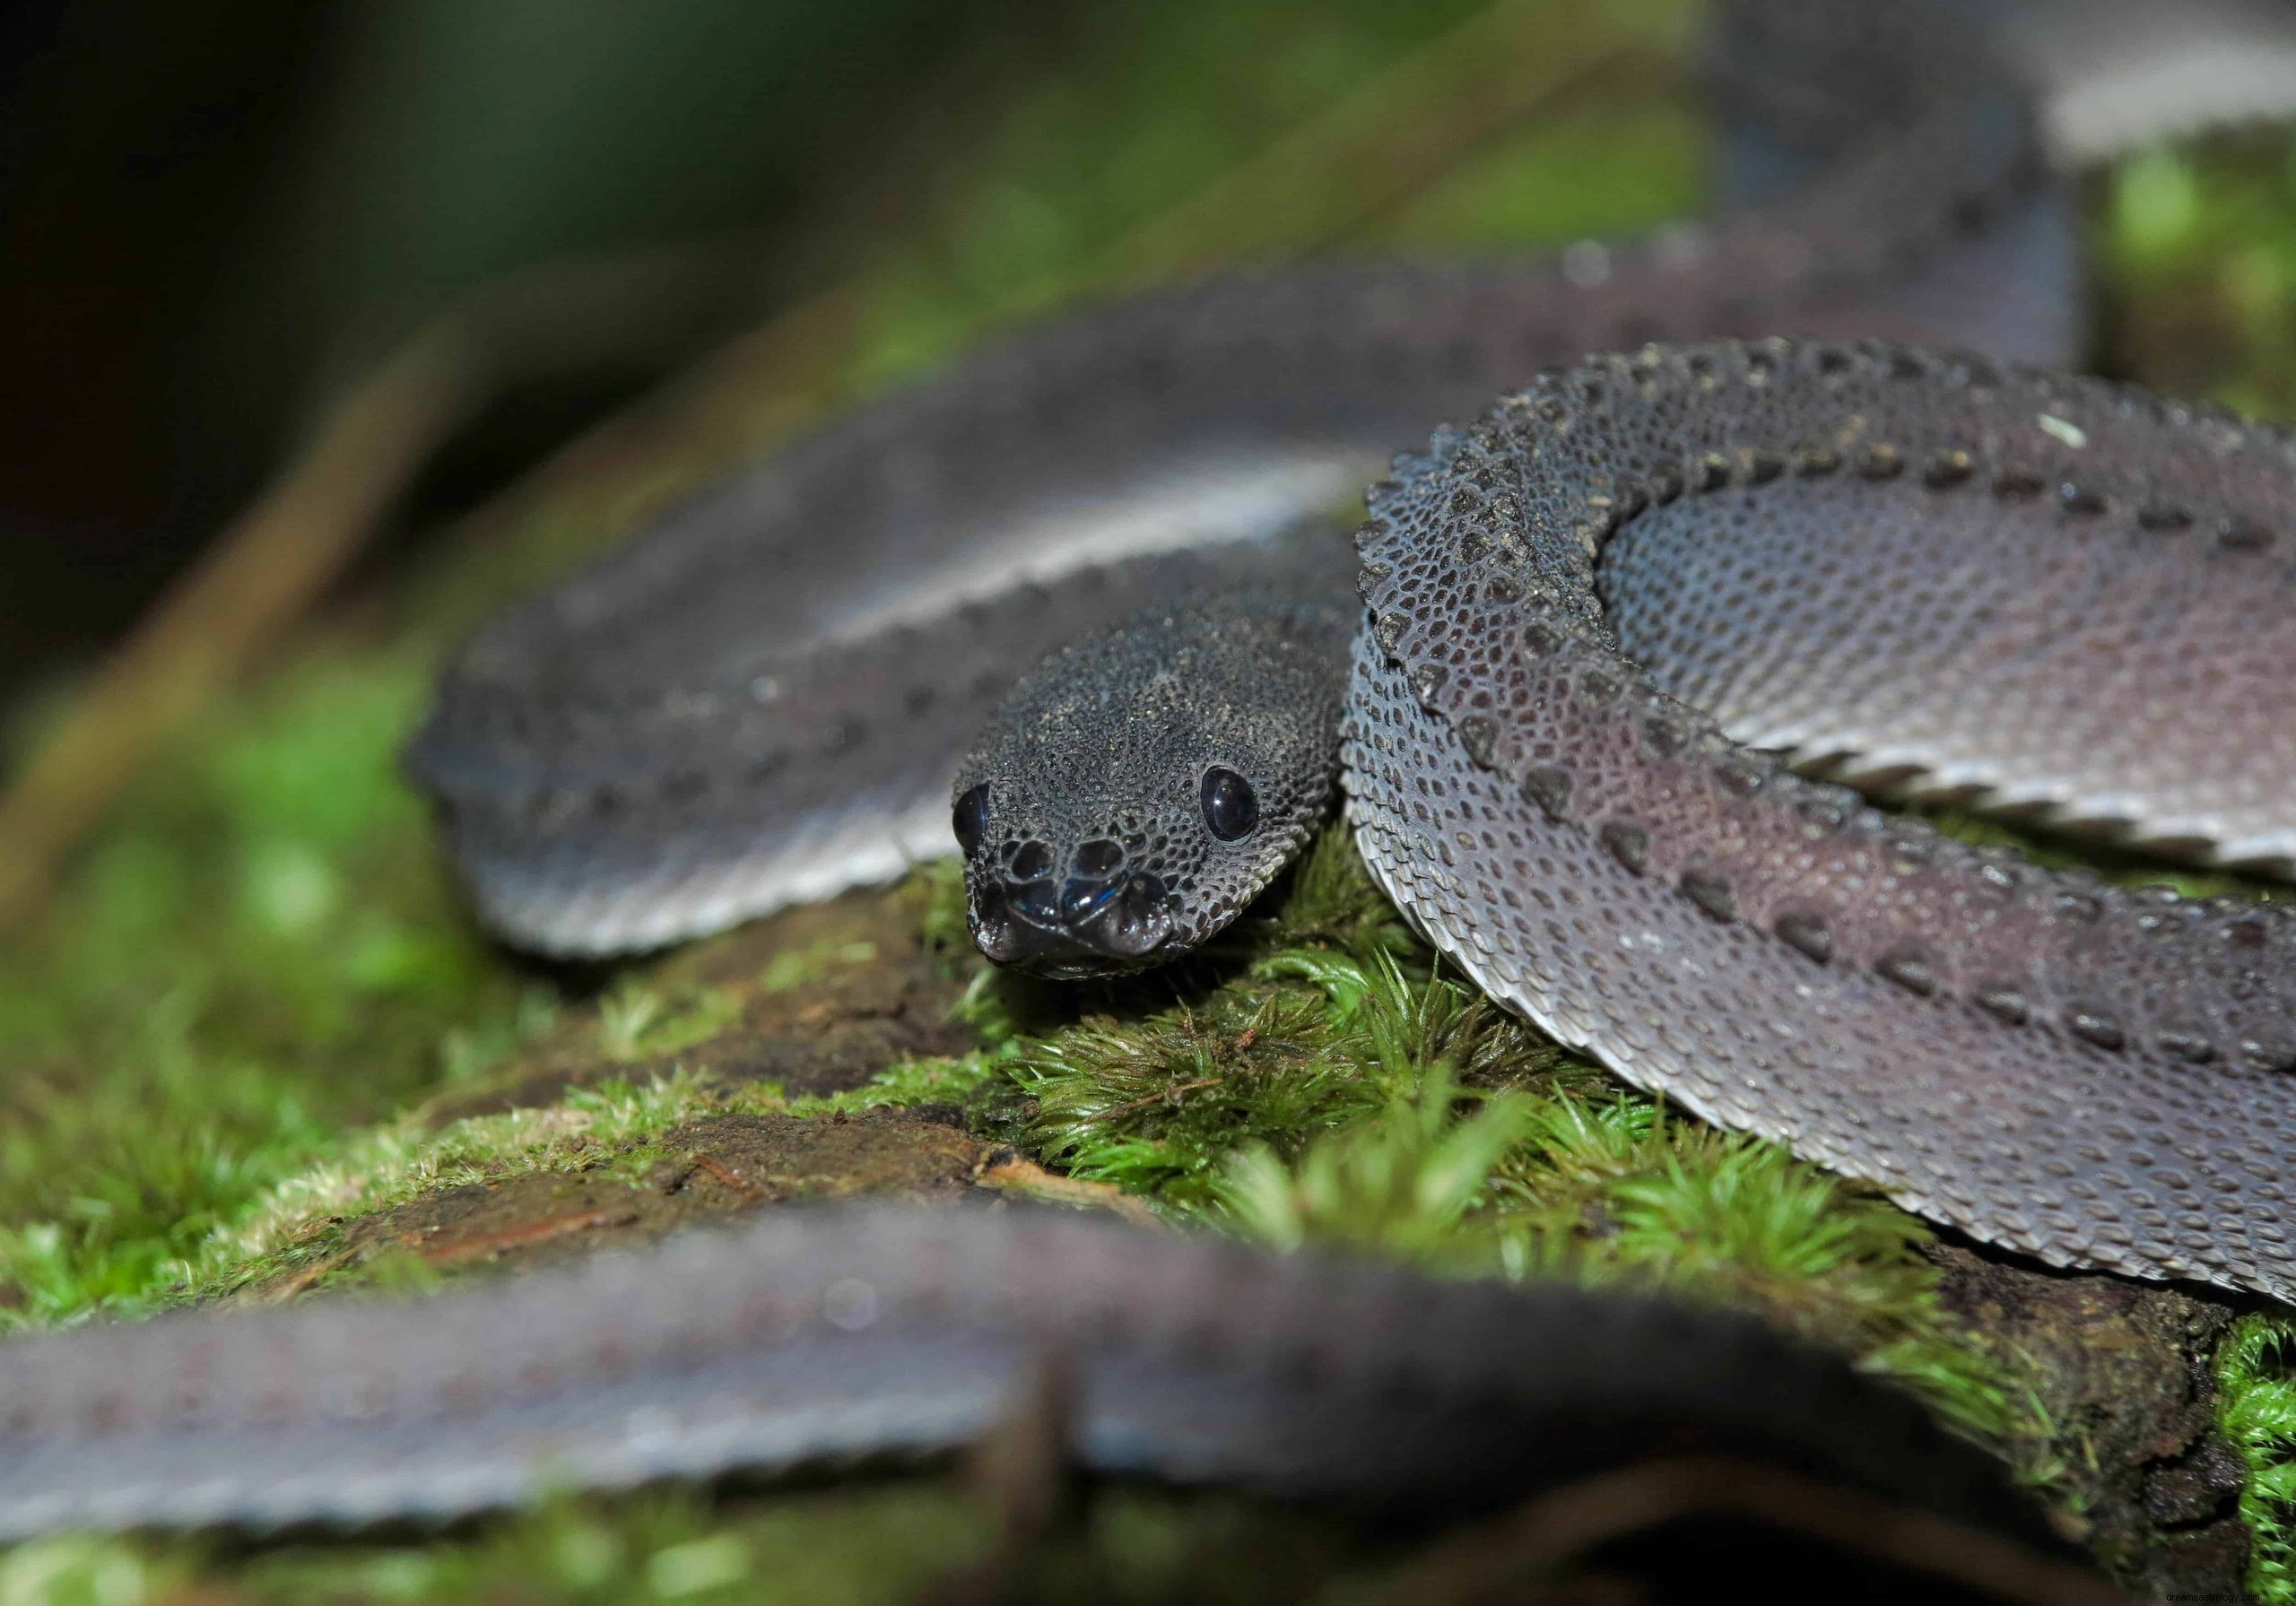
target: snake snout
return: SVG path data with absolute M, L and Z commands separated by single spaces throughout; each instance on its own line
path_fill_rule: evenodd
M 991 960 L 1048 975 L 1081 976 L 1135 968 L 1170 937 L 1174 927 L 1168 886 L 1160 876 L 1130 867 L 1120 844 L 1103 837 L 1083 842 L 1063 859 L 1035 841 L 1006 858 L 1000 871 L 981 878 L 974 889 L 971 913 L 976 942 Z

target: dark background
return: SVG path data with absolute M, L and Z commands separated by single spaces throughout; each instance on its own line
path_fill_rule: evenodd
M 944 0 L 13 0 L 0 10 L 0 699 L 39 666 L 75 662 L 112 637 L 290 450 L 316 396 L 456 296 L 523 265 L 680 241 L 709 258 L 671 326 L 491 412 L 423 488 L 434 506 L 465 499 L 817 268 L 859 175 L 883 172 L 934 90 L 985 48 L 1014 46 L 1015 16 Z M 1026 33 L 1057 37 L 1066 11 L 1032 5 Z

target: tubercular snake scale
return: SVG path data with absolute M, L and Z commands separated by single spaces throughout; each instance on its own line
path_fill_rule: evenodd
M 1083 314 L 863 410 L 664 518 L 645 538 L 493 621 L 457 657 L 408 759 L 487 925 L 537 950 L 596 955 L 657 946 L 872 878 L 962 841 L 975 930 L 995 958 L 1051 967 L 1130 966 L 1187 951 L 1267 882 L 1338 784 L 1366 863 L 1422 930 L 1492 994 L 1641 1085 L 1880 1186 L 1912 1209 L 2049 1262 L 2296 1296 L 2286 1191 L 2296 1158 L 2296 924 L 2285 906 L 2132 892 L 1955 842 L 1784 766 L 1787 755 L 2042 810 L 2184 852 L 2283 868 L 2296 856 L 2296 467 L 2287 437 L 2213 411 L 2005 363 L 2070 360 L 2080 317 L 2071 213 L 2037 159 L 2033 74 L 1969 29 L 1990 6 L 1755 0 L 1725 8 L 1719 59 L 1751 187 L 1810 182 L 1706 226 L 1554 264 L 1336 265 L 1216 281 Z M 1478 1289 L 1044 1219 L 809 1210 L 437 1301 L 205 1315 L 0 1345 L 0 1538 L 64 1528 L 448 1515 L 514 1502 L 555 1477 L 592 1484 L 948 1450 L 1048 1363 L 1078 1383 L 1072 1453 L 1086 1466 L 1422 1508 L 1518 1493 L 1677 1437 L 2049 1547 L 1997 1478 L 1843 1367 L 1714 1315 L 1560 1290 Z M 1377 485 L 1355 563 L 1299 523 L 1456 418 Z M 2209 8 L 2246 64 L 2296 63 L 2286 15 L 2229 0 Z M 2093 55 L 2157 7 L 2045 5 Z M 2286 109 L 2263 71 L 2242 76 L 2237 110 Z M 2061 1578 L 2027 1598 L 2091 1598 Z
M 2296 1299 L 2287 1189 L 2296 1173 L 2296 923 L 2284 905 L 2129 891 L 1960 844 L 1733 742 L 1622 652 L 1597 582 L 1606 546 L 1639 519 L 1682 517 L 1702 543 L 1676 555 L 1718 571 L 1751 517 L 1801 534 L 1814 568 L 1838 545 L 1887 590 L 1966 581 L 1935 562 L 1953 522 L 2049 552 L 2050 587 L 2027 607 L 2003 605 L 1925 694 L 1942 705 L 1979 699 L 2013 730 L 2038 660 L 2181 692 L 2109 710 L 2120 751 L 2109 811 L 2144 836 L 2239 841 L 2284 858 L 2296 833 L 2296 449 L 2282 433 L 2128 390 L 1905 350 L 1780 342 L 1640 352 L 1542 377 L 1376 489 L 1361 544 L 1370 626 L 1358 639 L 1344 776 L 1366 862 L 1420 926 L 1484 988 L 1639 1083 L 1883 1187 L 1911 1209 L 2055 1263 L 2206 1280 Z M 2084 613 L 2092 567 L 2129 564 L 2122 542 L 2170 552 L 2205 598 L 2172 617 L 2222 625 L 2207 638 Z M 2224 803 L 2194 806 L 2186 768 L 2146 764 L 2149 749 L 2206 731 Z M 2074 817 L 2102 812 L 2072 791 L 2057 800 Z M 1991 755 L 2005 765 L 2046 761 L 2046 750 Z

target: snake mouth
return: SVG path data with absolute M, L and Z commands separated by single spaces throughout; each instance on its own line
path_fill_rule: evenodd
M 1176 930 L 1168 891 L 1161 877 L 1142 872 L 1100 878 L 1073 876 L 1057 886 L 1049 878 L 1014 885 L 995 878 L 975 887 L 968 909 L 975 945 L 994 963 L 1058 980 L 1121 973 L 1153 964 Z

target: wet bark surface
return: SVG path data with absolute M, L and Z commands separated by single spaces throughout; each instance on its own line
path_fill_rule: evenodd
M 1946 1242 L 1928 1252 L 1941 1272 L 1940 1298 L 1976 1341 L 1996 1353 L 2021 1353 L 2034 1361 L 2031 1378 L 2056 1435 L 2051 1447 L 2067 1468 L 2066 1489 L 2081 1520 L 2081 1538 L 2123 1584 L 2145 1599 L 2244 1600 L 2250 1539 L 2236 1506 L 2245 1474 L 2241 1457 L 2217 1432 L 2213 1355 L 2239 1311 L 2234 1302 L 2195 1289 L 2043 1268 L 1966 1242 Z
M 480 1085 L 443 1095 L 425 1108 L 430 1124 L 557 1103 L 570 1089 L 616 1079 L 639 1083 L 682 1070 L 726 1086 L 770 1081 L 792 1098 L 835 1094 L 863 1086 L 882 1071 L 903 1061 L 959 1054 L 977 1046 L 976 1036 L 951 1017 L 963 987 L 963 974 L 920 937 L 916 900 L 900 892 L 864 891 L 779 915 L 666 956 L 643 971 L 645 985 L 672 1001 L 704 997 L 723 1020 L 699 1039 L 663 1051 L 620 1055 L 601 1044 L 607 1005 L 597 1000 L 570 1010 L 563 1020 Z
M 998 1196 L 988 1172 L 1004 1154 L 939 1119 L 906 1111 L 882 1111 L 839 1117 L 739 1115 L 688 1123 L 661 1134 L 656 1144 L 665 1154 L 635 1179 L 610 1168 L 572 1172 L 535 1172 L 445 1188 L 351 1223 L 334 1264 L 369 1263 L 390 1253 L 407 1253 L 440 1270 L 476 1263 L 535 1263 L 649 1238 L 749 1209 L 805 1200 L 874 1195 L 947 1203 L 974 1191 Z

